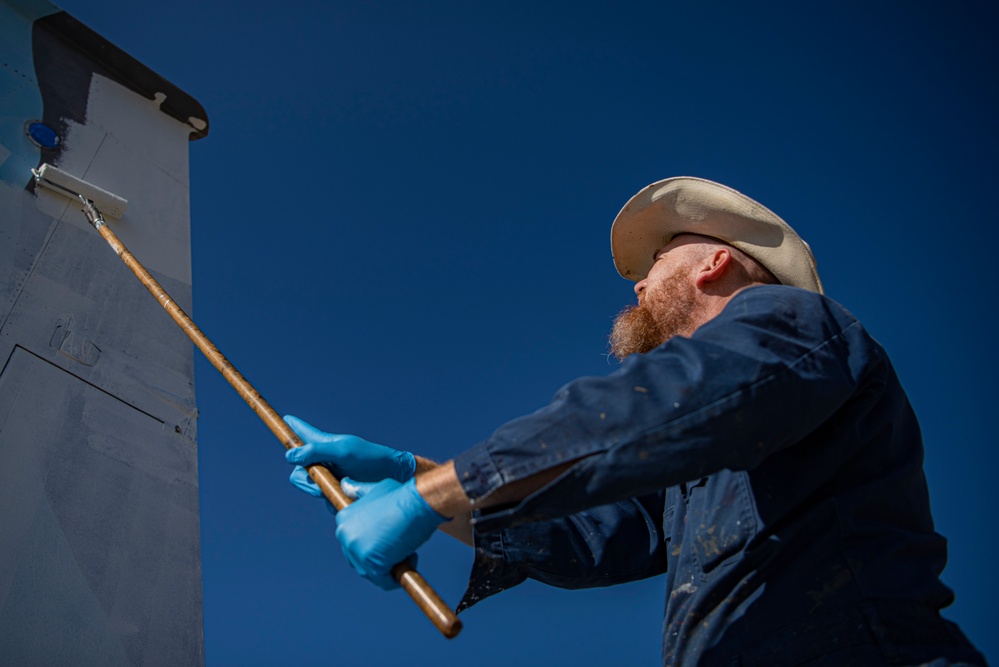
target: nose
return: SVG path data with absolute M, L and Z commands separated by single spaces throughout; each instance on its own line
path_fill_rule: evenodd
M 647 285 L 647 278 L 636 283 L 634 287 L 634 291 L 636 295 L 640 297 L 642 293 L 645 289 Z

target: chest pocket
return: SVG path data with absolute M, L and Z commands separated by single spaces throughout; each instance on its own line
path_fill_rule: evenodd
M 724 470 L 680 487 L 687 506 L 687 520 L 684 529 L 684 543 L 694 556 L 704 574 L 709 574 L 720 564 L 742 551 L 757 530 L 757 516 L 749 486 L 748 474 L 743 471 L 737 472 Z

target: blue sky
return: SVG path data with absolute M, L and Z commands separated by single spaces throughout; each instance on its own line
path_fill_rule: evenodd
M 190 146 L 195 320 L 277 409 L 326 427 L 443 460 L 487 436 L 498 424 L 545 404 L 560 385 L 580 375 L 610 373 L 605 338 L 612 318 L 634 295 L 609 258 L 609 224 L 626 199 L 646 184 L 674 174 L 712 178 L 748 193 L 788 220 L 813 247 L 828 294 L 855 313 L 889 351 L 924 427 L 927 472 L 938 530 L 950 539 L 951 559 L 943 578 L 958 594 L 946 615 L 958 622 L 993 662 L 999 654 L 991 620 L 999 589 L 994 575 L 997 439 L 992 420 L 997 399 L 992 201 L 997 177 L 997 13 L 991 2 L 863 2 L 460 2 L 136 3 L 123 0 L 63 0 L 64 9 L 199 100 L 208 112 L 210 136 Z M 455 641 L 442 640 L 401 592 L 384 594 L 355 576 L 341 557 L 327 512 L 289 486 L 282 448 L 207 363 L 198 359 L 197 378 L 206 656 L 210 665 L 273 665 L 318 660 L 358 665 L 657 664 L 664 580 L 596 591 L 564 592 L 528 583 L 464 614 L 465 632 Z M 421 550 L 420 569 L 450 604 L 461 598 L 471 560 L 465 547 L 439 535 Z

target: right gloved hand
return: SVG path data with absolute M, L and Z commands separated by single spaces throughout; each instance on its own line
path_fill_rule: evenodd
M 404 483 L 414 476 L 416 469 L 416 458 L 409 452 L 396 450 L 364 440 L 356 436 L 326 433 L 291 415 L 283 419 L 304 442 L 304 446 L 286 450 L 286 460 L 296 466 L 290 477 L 292 484 L 312 496 L 321 497 L 322 493 L 303 466 L 319 463 L 326 465 L 338 479 L 346 477 L 363 482 L 377 482 L 387 478 Z
M 448 520 L 427 503 L 416 487 L 415 478 L 403 484 L 389 479 L 376 483 L 363 483 L 344 478 L 343 488 L 356 496 L 357 500 L 339 512 L 337 518 L 336 536 L 350 565 L 363 577 L 387 591 L 400 586 L 390 573 L 396 563 L 412 558 L 415 567 L 416 550 L 433 535 L 440 524 Z

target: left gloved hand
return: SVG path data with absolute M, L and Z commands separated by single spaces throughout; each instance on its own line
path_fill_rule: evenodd
M 404 482 L 412 477 L 416 470 L 416 459 L 411 453 L 394 449 L 366 441 L 356 436 L 327 433 L 289 414 L 284 420 L 304 442 L 304 446 L 291 449 L 285 453 L 286 460 L 296 466 L 289 479 L 296 487 L 315 497 L 323 497 L 320 489 L 310 477 L 304 466 L 320 463 L 327 465 L 337 478 L 348 477 L 367 482 L 374 482 L 386 478 L 392 478 Z
M 376 483 L 362 483 L 345 478 L 341 482 L 345 492 L 356 496 L 357 500 L 337 513 L 336 536 L 349 563 L 362 576 L 386 591 L 400 586 L 391 575 L 392 567 L 413 555 L 417 548 L 429 539 L 439 525 L 447 520 L 431 507 L 416 489 L 415 478 L 403 483 L 389 478 Z

